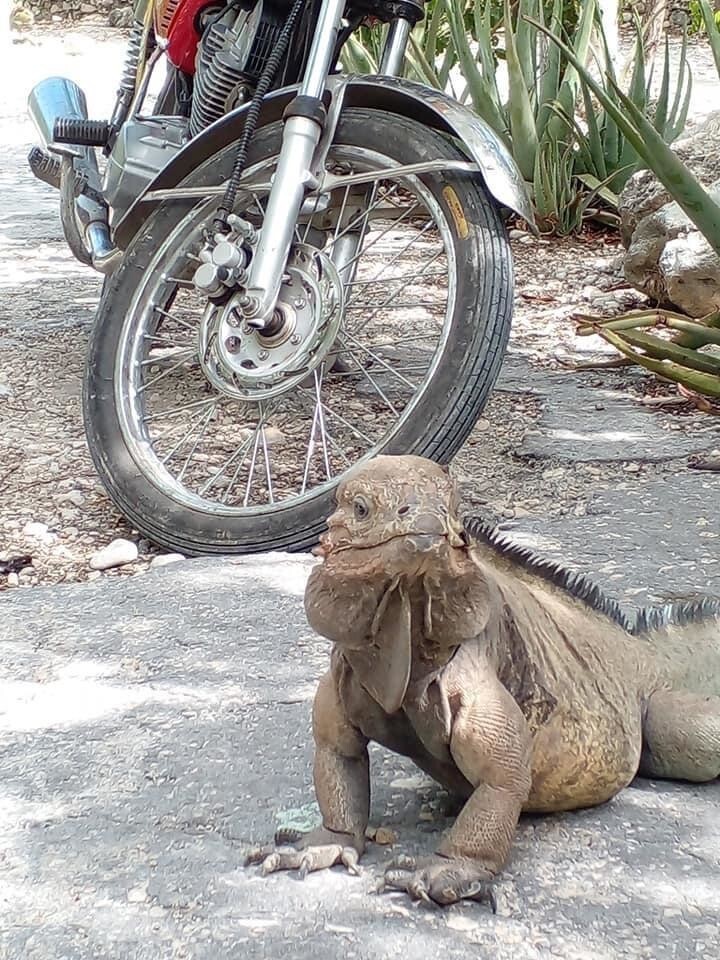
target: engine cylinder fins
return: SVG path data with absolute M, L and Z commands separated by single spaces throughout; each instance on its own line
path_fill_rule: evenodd
M 282 29 L 282 20 L 267 11 L 263 11 L 249 48 L 242 29 L 236 33 L 232 24 L 220 20 L 208 27 L 200 44 L 196 66 L 195 91 L 192 104 L 189 129 L 191 136 L 195 136 L 201 131 L 247 98 L 242 88 L 246 86 L 251 87 L 256 83 Z
M 231 100 L 243 84 L 245 78 L 230 50 L 221 50 L 214 56 L 207 69 L 201 72 L 197 79 L 190 120 L 190 135 L 194 136 L 226 113 L 233 106 Z

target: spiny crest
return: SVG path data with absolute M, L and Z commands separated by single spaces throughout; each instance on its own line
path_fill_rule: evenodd
M 674 602 L 663 605 L 643 608 L 638 612 L 634 623 L 631 628 L 631 632 L 635 635 L 642 635 L 669 626 L 683 626 L 712 619 L 720 619 L 720 601 L 712 598 L 699 598 L 694 600 Z
M 464 521 L 465 529 L 470 536 L 484 543 L 524 568 L 558 587 L 596 611 L 611 619 L 628 632 L 631 628 L 629 620 L 618 603 L 603 592 L 600 587 L 582 574 L 568 569 L 556 562 L 540 556 L 530 549 L 514 544 L 498 530 L 479 518 L 469 518 Z

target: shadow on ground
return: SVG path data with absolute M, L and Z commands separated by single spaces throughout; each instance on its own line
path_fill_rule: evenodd
M 215 958 L 235 957 L 360 958 L 466 956 L 469 950 L 504 960 L 697 957 L 714 948 L 720 927 L 716 877 L 720 864 L 719 783 L 704 787 L 638 782 L 605 807 L 565 816 L 523 819 L 512 861 L 500 886 L 498 916 L 475 904 L 444 911 L 416 907 L 400 896 L 375 894 L 382 864 L 394 851 L 373 845 L 360 879 L 336 870 L 299 881 L 290 874 L 264 879 L 241 865 L 246 849 L 269 838 L 279 823 L 306 823 L 315 817 L 310 770 L 309 710 L 315 682 L 327 663 L 327 645 L 310 634 L 302 613 L 302 592 L 310 559 L 272 556 L 234 561 L 188 561 L 122 581 L 17 592 L 2 599 L 0 631 L 0 850 L 3 878 L 0 894 L 0 956 L 9 960 Z M 399 838 L 394 852 L 429 851 L 448 821 L 445 795 L 406 762 L 375 749 L 373 822 L 391 827 Z

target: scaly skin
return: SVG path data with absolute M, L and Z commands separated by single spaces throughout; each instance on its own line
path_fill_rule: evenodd
M 338 504 L 317 552 L 324 558 L 309 577 L 304 604 L 311 627 L 334 643 L 330 669 L 320 681 L 314 704 L 315 786 L 324 826 L 295 845 L 252 852 L 250 861 L 263 863 L 263 871 L 297 868 L 305 872 L 344 862 L 353 871 L 364 850 L 370 795 L 367 744 L 373 740 L 407 757 L 466 803 L 433 856 L 419 863 L 403 857 L 386 871 L 385 885 L 405 890 L 413 897 L 448 904 L 463 898 L 492 899 L 492 881 L 506 862 L 520 813 L 568 810 L 603 803 L 628 784 L 636 774 L 707 781 L 720 775 L 720 629 L 715 612 L 698 625 L 666 626 L 642 638 L 488 543 L 470 543 L 458 519 L 456 491 L 445 469 L 418 457 L 379 457 L 354 472 L 339 489 Z M 690 651 L 701 640 L 708 669 L 686 667 Z

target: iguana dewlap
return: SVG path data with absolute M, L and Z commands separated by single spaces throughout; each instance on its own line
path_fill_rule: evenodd
M 508 857 L 520 811 L 560 811 L 604 803 L 637 775 L 704 781 L 720 776 L 720 605 L 709 600 L 642 612 L 633 624 L 592 584 L 509 544 L 477 522 L 461 525 L 454 485 L 444 469 L 425 459 L 409 457 L 378 457 L 354 471 L 339 488 L 337 504 L 317 552 L 323 560 L 310 574 L 304 602 L 312 629 L 333 642 L 330 668 L 320 681 L 313 708 L 314 782 L 324 824 L 293 848 L 257 851 L 249 857 L 266 871 L 296 867 L 305 872 L 342 862 L 353 870 L 364 849 L 370 797 L 368 743 L 373 740 L 410 759 L 448 789 L 466 802 L 432 858 L 417 863 L 407 858 L 387 870 L 385 883 L 439 903 L 488 896 L 491 882 Z

